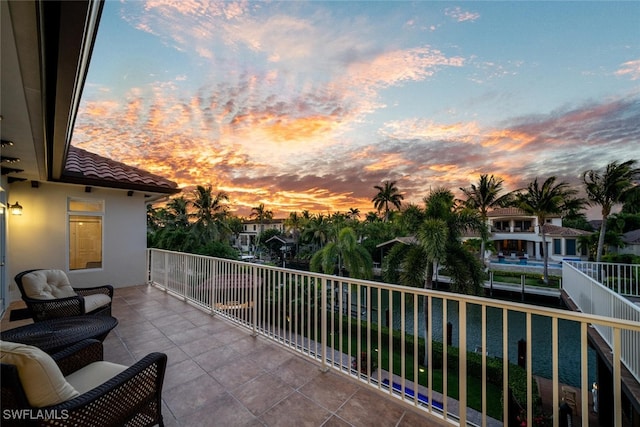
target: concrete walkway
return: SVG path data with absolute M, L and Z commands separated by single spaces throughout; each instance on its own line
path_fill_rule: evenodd
M 599 426 L 598 418 L 597 414 L 593 412 L 593 404 L 591 392 L 589 392 L 589 401 L 587 402 L 589 409 L 589 416 L 588 423 L 583 423 L 582 416 L 582 410 L 581 389 L 564 384 L 558 383 L 558 394 L 560 401 L 558 405 L 562 402 L 562 386 L 568 387 L 576 391 L 576 399 L 577 413 L 574 413 L 572 419 L 573 425 L 578 427 L 583 426 Z M 546 378 L 535 376 L 542 402 L 543 411 L 547 414 L 553 414 L 553 384 L 552 380 Z

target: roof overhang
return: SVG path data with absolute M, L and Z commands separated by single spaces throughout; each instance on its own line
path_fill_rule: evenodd
M 2 147 L 3 155 L 20 158 L 20 162 L 13 166 L 17 170 L 9 173 L 9 180 L 59 180 L 62 175 L 76 117 L 103 6 L 103 0 L 53 1 L 35 1 L 12 0 L 1 2 L 2 36 L 1 58 L 2 68 L 2 89 L 0 133 L 3 141 L 10 141 L 14 144 Z

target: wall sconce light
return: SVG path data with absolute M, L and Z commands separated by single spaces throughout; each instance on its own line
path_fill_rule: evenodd
M 22 215 L 23 208 L 16 200 L 16 203 L 12 205 L 9 205 L 9 210 L 11 211 L 12 215 Z

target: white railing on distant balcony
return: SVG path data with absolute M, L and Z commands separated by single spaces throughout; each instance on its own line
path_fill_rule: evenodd
M 640 297 L 640 264 L 630 264 L 595 262 L 571 261 L 564 261 L 576 269 L 593 279 L 604 285 L 615 292 L 623 296 Z
M 154 249 L 149 249 L 148 260 L 149 283 L 217 316 L 222 316 L 253 332 L 319 362 L 323 368 L 348 376 L 432 415 L 456 425 L 494 426 L 521 414 L 507 404 L 494 410 L 488 410 L 493 401 L 509 402 L 511 386 L 515 382 L 525 383 L 526 392 L 520 398 L 520 406 L 526 413 L 526 425 L 534 425 L 535 376 L 546 370 L 553 387 L 552 402 L 560 402 L 560 383 L 573 380 L 583 402 L 587 402 L 594 378 L 593 353 L 589 350 L 587 329 L 591 324 L 611 328 L 613 337 L 613 381 L 609 386 L 613 396 L 614 426 L 621 426 L 622 400 L 620 355 L 626 347 L 622 342 L 629 334 L 640 334 L 639 322 L 451 293 L 407 287 Z M 553 405 L 553 426 L 559 426 L 559 406 Z M 581 408 L 582 419 L 587 420 L 591 409 L 584 403 Z M 517 378 L 517 362 L 526 364 Z M 522 339 L 527 343 L 525 352 L 520 353 Z M 452 346 L 437 344 L 447 342 L 450 334 Z
M 609 288 L 601 284 L 596 278 L 598 274 L 589 275 L 591 268 L 606 265 L 604 264 L 571 262 L 563 265 L 564 290 L 583 313 L 614 318 L 632 322 L 640 322 L 640 307 Z M 640 382 L 640 333 L 629 331 L 622 331 L 620 358 L 633 376 Z M 593 324 L 596 329 L 612 349 L 614 344 L 614 330 L 610 327 L 603 325 Z M 607 273 L 614 271 L 623 274 L 634 271 L 626 268 L 621 264 L 614 264 L 612 269 Z M 627 292 L 633 287 L 626 287 Z M 627 280 L 631 276 L 625 276 Z M 616 278 L 615 282 L 620 283 Z M 613 277 L 608 274 L 609 278 Z

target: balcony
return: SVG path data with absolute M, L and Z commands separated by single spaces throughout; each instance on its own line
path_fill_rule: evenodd
M 383 394 L 369 389 L 358 382 L 330 371 L 323 372 L 319 363 L 304 358 L 263 337 L 253 337 L 248 330 L 239 327 L 219 316 L 212 316 L 156 288 L 144 285 L 117 289 L 114 299 L 113 314 L 120 321 L 104 342 L 105 360 L 128 365 L 154 350 L 168 354 L 168 365 L 163 391 L 163 414 L 166 426 L 248 426 L 252 425 L 289 426 L 295 425 L 356 426 L 387 425 L 407 426 L 426 425 L 438 426 L 446 424 L 427 418 L 414 409 Z M 1 329 L 5 330 L 31 323 L 27 320 L 9 322 L 8 312 L 2 320 Z M 12 304 L 11 309 L 22 307 L 22 302 Z
M 637 386 L 637 356 L 640 352 L 640 317 L 622 320 L 597 311 L 589 314 L 345 278 L 159 250 L 149 250 L 149 285 L 116 289 L 113 312 L 120 324 L 105 340 L 105 359 L 127 365 L 152 351 L 165 352 L 169 360 L 163 395 L 163 412 L 167 425 L 242 425 L 460 425 L 497 426 L 520 415 L 530 426 L 541 409 L 559 425 L 562 386 L 571 381 L 578 401 L 574 414 L 575 425 L 622 425 L 630 410 L 622 379 Z M 611 347 L 612 379 L 600 381 L 602 413 L 606 404 L 614 409 L 611 423 L 599 423 L 593 410 L 594 353 L 588 341 L 599 329 Z M 516 382 L 522 385 L 519 406 L 501 404 Z M 576 287 L 585 290 L 587 278 L 577 271 Z M 2 319 L 2 330 L 23 324 Z M 352 365 L 352 356 L 366 354 Z M 592 292 L 595 301 L 605 300 Z M 376 366 L 368 372 L 369 362 Z M 424 341 L 434 343 L 425 348 Z

